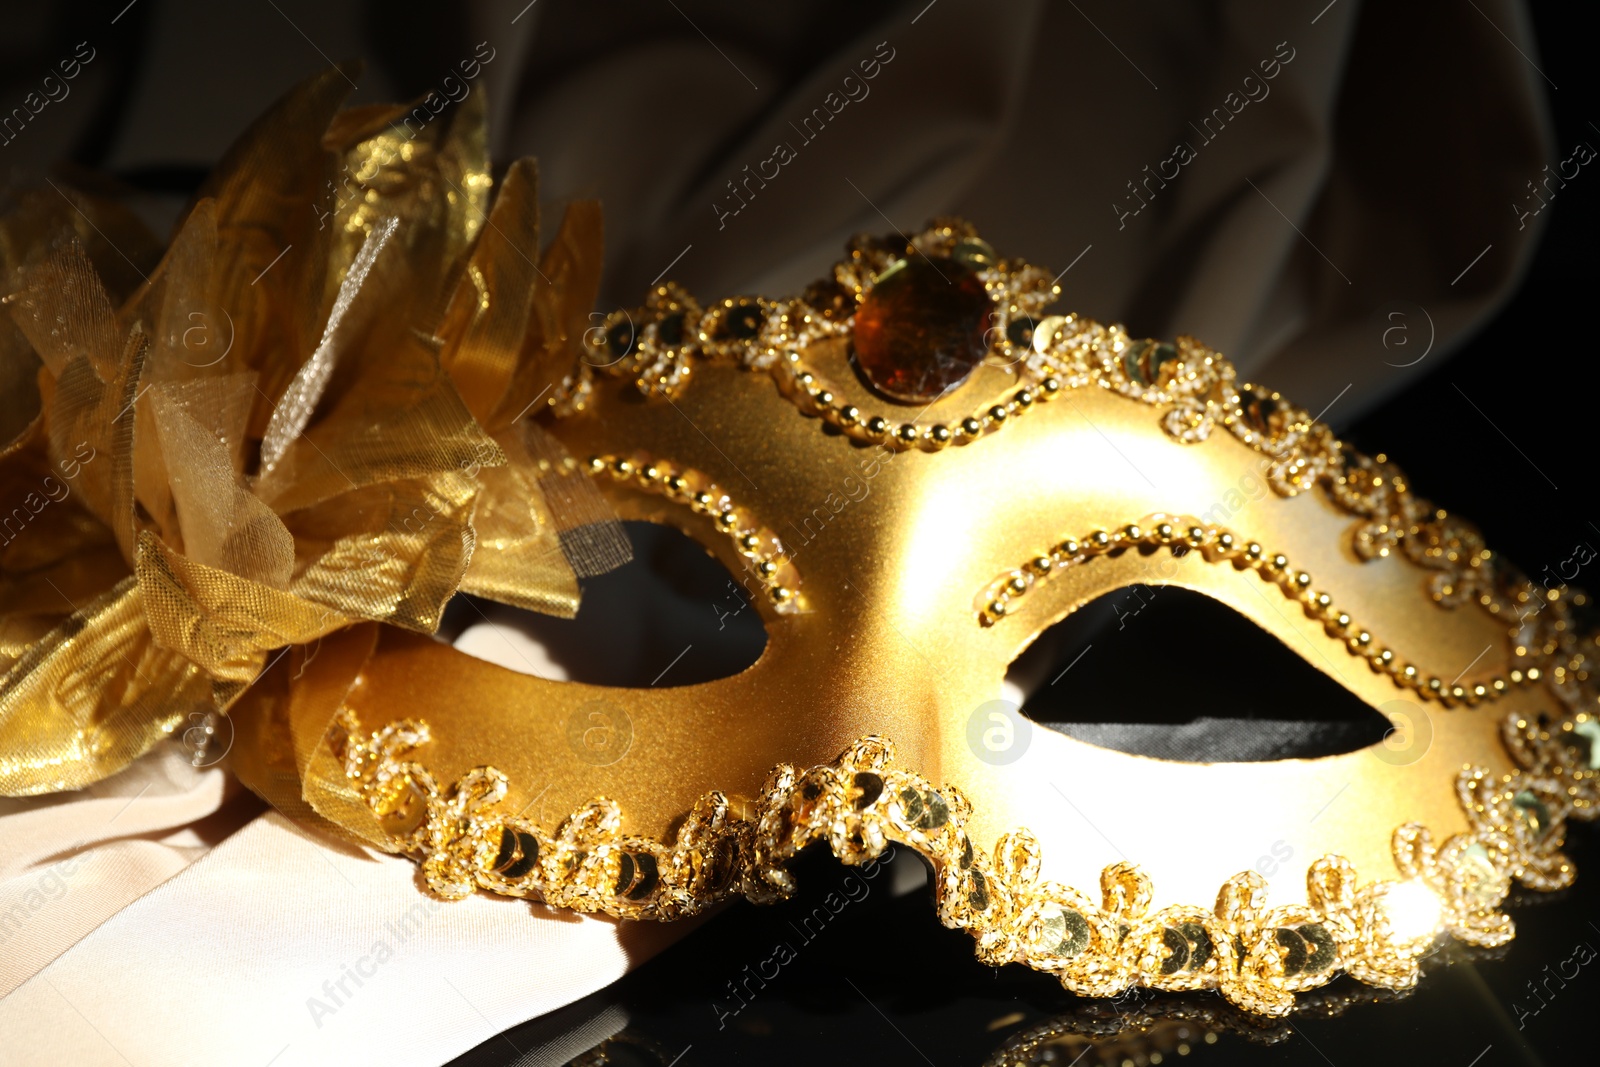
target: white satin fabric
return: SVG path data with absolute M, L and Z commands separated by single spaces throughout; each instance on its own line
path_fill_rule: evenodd
M 176 874 L 261 810 L 262 804 L 229 781 L 220 769 L 195 769 L 178 745 L 164 745 L 124 772 L 77 793 L 25 800 L 0 798 L 0 996 L 6 994 L 123 907 Z
M 292 1065 L 374 1063 L 405 1067 L 440 1064 L 525 1019 L 553 1010 L 608 984 L 681 933 L 673 924 L 620 924 L 610 919 L 549 913 L 519 901 L 479 896 L 449 904 L 419 892 L 415 865 L 403 859 L 332 847 L 274 812 L 258 817 L 181 873 L 112 917 L 0 1002 L 0 1064 Z
M 608 302 L 632 302 L 663 273 L 708 299 L 738 292 L 792 293 L 821 273 L 854 231 L 914 230 L 935 213 L 967 215 L 1000 251 L 1062 270 L 1063 306 L 1155 336 L 1192 332 L 1229 354 L 1243 371 L 1339 423 L 1423 373 L 1504 299 L 1524 266 L 1540 225 L 1516 212 L 1552 154 L 1531 33 L 1516 0 L 1404 5 L 1236 0 L 1166 7 L 1022 0 L 915 0 L 880 13 L 845 4 L 475 2 L 453 23 L 388 31 L 462 43 L 438 74 L 486 40 L 495 52 L 475 84 L 490 94 L 496 160 L 537 154 L 547 201 L 599 195 L 607 210 Z M 418 891 L 412 864 L 336 849 L 266 813 L 206 851 L 254 810 L 248 797 L 227 806 L 222 772 L 183 768 L 180 753 L 158 757 L 82 795 L 0 804 L 0 992 L 0 1063 L 436 1064 L 516 1024 L 602 987 L 685 927 L 620 927 L 487 898 L 436 906 Z M 144 77 L 124 102 L 111 167 L 209 166 L 243 126 L 291 81 L 342 57 L 384 51 L 360 12 L 386 6 L 145 0 L 149 31 Z M 44 164 L 87 126 L 111 79 L 93 65 L 50 119 L 7 148 L 9 165 Z M 381 61 L 371 66 L 358 100 L 389 99 L 401 78 Z M 1172 155 L 1180 142 L 1194 153 L 1170 181 L 1144 183 Z M 742 184 L 770 158 L 781 143 L 794 153 L 770 180 Z M 402 940 L 392 925 L 422 907 L 427 917 Z

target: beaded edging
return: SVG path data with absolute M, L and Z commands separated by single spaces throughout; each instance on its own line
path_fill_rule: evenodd
M 978 959 L 995 966 L 1015 962 L 1055 976 L 1071 992 L 1104 998 L 1136 986 L 1160 990 L 1214 989 L 1239 1008 L 1274 1017 L 1290 1012 L 1297 992 L 1324 985 L 1341 971 L 1373 986 L 1404 990 L 1415 984 L 1420 960 L 1442 931 L 1472 945 L 1495 948 L 1513 938 L 1514 924 L 1500 909 L 1513 881 L 1542 892 L 1566 887 L 1576 872 L 1561 850 L 1568 818 L 1590 819 L 1600 812 L 1599 725 L 1588 712 L 1537 722 L 1511 715 L 1503 731 L 1520 770 L 1500 777 L 1470 766 L 1459 773 L 1455 789 L 1472 828 L 1438 844 L 1425 826 L 1407 822 L 1392 834 L 1392 852 L 1399 878 L 1359 884 L 1354 866 L 1338 854 L 1319 857 L 1307 870 L 1308 905 L 1268 907 L 1264 878 L 1250 870 L 1225 880 L 1212 907 L 1185 903 L 1151 912 L 1152 884 L 1136 865 L 1124 861 L 1104 868 L 1097 898 L 1040 877 L 1041 849 L 1029 831 L 1013 830 L 984 852 L 967 834 L 972 805 L 960 791 L 895 766 L 894 744 L 880 737 L 861 738 L 832 763 L 805 769 L 779 764 L 753 802 L 709 792 L 696 803 L 671 844 L 623 833 L 620 806 L 602 797 L 585 804 L 552 832 L 507 810 L 508 779 L 492 767 L 475 768 L 446 790 L 410 755 L 431 737 L 426 723 L 399 720 L 363 738 L 352 713 L 343 710 L 345 771 L 389 834 L 392 849 L 419 858 L 428 888 L 445 899 L 462 899 L 477 889 L 631 919 L 669 920 L 693 915 L 734 896 L 765 904 L 791 896 L 797 885 L 785 865 L 806 846 L 822 841 L 840 861 L 854 866 L 878 858 L 891 843 L 908 846 L 931 864 L 939 919 L 974 936 Z
M 691 468 L 682 468 L 639 451 L 628 458 L 606 455 L 590 457 L 585 469 L 591 476 L 610 475 L 613 480 L 638 490 L 654 493 L 710 517 L 718 530 L 728 537 L 748 568 L 761 585 L 776 612 L 789 615 L 804 608 L 798 591 L 802 576 L 787 555 L 778 535 L 738 504 L 703 473 Z
M 1514 676 L 1549 660 L 1550 683 L 1561 691 L 1581 680 L 1565 635 L 1571 608 L 1589 606 L 1584 593 L 1542 587 L 1488 549 L 1476 527 L 1412 493 L 1406 475 L 1382 454 L 1369 457 L 1340 441 L 1328 426 L 1275 391 L 1240 381 L 1229 359 L 1187 335 L 1172 343 L 1132 338 L 1121 325 L 1103 325 L 1077 315 L 1043 315 L 1060 292 L 1043 269 L 1018 260 L 1001 260 L 964 220 L 939 219 L 912 237 L 855 237 L 830 276 L 794 299 L 729 298 L 707 310 L 670 282 L 653 290 L 642 308 L 614 312 L 584 338 L 585 354 L 547 403 L 557 417 L 581 411 L 590 403 L 595 375 L 630 376 L 646 396 L 674 398 L 687 386 L 695 360 L 730 360 L 769 374 L 802 412 L 818 417 L 860 443 L 933 452 L 973 442 L 1074 389 L 1098 387 L 1164 409 L 1159 423 L 1173 441 L 1189 444 L 1207 440 L 1219 425 L 1262 455 L 1267 480 L 1278 496 L 1291 497 L 1320 486 L 1336 506 L 1361 520 L 1351 531 L 1351 549 L 1364 561 L 1398 552 L 1428 572 L 1427 591 L 1436 604 L 1449 609 L 1472 602 L 1511 625 Z M 1002 400 L 951 423 L 900 422 L 837 400 L 834 389 L 803 363 L 802 351 L 818 341 L 852 336 L 857 309 L 879 275 L 900 260 L 912 255 L 959 260 L 974 269 L 993 303 L 989 359 L 1017 371 L 1024 383 Z M 1427 677 L 1416 692 L 1445 702 L 1472 705 L 1500 693 L 1493 681 L 1464 685 Z
M 1096 529 L 1078 538 L 1066 538 L 991 582 L 979 597 L 978 622 L 992 627 L 1013 612 L 1014 603 L 1066 568 L 1083 566 L 1094 558 L 1131 550 L 1170 550 L 1175 557 L 1197 550 L 1207 563 L 1229 563 L 1242 570 L 1251 570 L 1321 623 L 1328 634 L 1342 640 L 1351 655 L 1364 659 L 1373 670 L 1387 674 L 1396 685 L 1447 704 L 1475 704 L 1499 698 L 1513 687 L 1537 683 L 1542 677 L 1543 645 L 1556 649 L 1568 616 L 1559 610 L 1544 618 L 1546 634 L 1532 626 L 1509 630 L 1510 659 L 1520 666 L 1480 681 L 1445 683 L 1438 675 L 1425 675 L 1416 665 L 1405 662 L 1335 604 L 1330 594 L 1314 590 L 1311 574 L 1293 567 L 1287 555 L 1266 550 L 1259 542 L 1243 540 L 1225 527 L 1204 523 L 1193 517 L 1157 513 L 1113 531 Z M 1499 613 L 1486 602 L 1485 609 Z
M 509 781 L 493 767 L 478 767 L 446 790 L 411 755 L 430 739 L 426 723 L 399 720 L 365 737 L 349 711 L 340 712 L 346 772 L 389 834 L 391 848 L 419 859 L 429 889 L 451 900 L 482 890 L 631 919 L 675 920 L 739 895 L 760 904 L 786 898 L 796 889 L 786 864 L 806 846 L 822 841 L 845 864 L 867 863 L 896 842 L 930 862 L 940 921 L 971 933 L 986 964 L 1019 963 L 1054 975 L 1073 993 L 1108 997 L 1134 987 L 1162 990 L 1214 989 L 1239 1009 L 1273 1017 L 1289 1013 L 1296 993 L 1324 985 L 1340 972 L 1385 990 L 1411 988 L 1421 959 L 1442 931 L 1483 948 L 1504 945 L 1515 928 L 1500 908 L 1514 881 L 1536 890 L 1562 889 L 1575 875 L 1562 850 L 1567 819 L 1600 815 L 1600 739 L 1582 592 L 1541 588 L 1486 548 L 1477 529 L 1411 493 L 1404 475 L 1382 455 L 1367 457 L 1340 442 L 1329 428 L 1278 394 L 1240 381 L 1227 359 L 1191 337 L 1161 344 L 1073 315 L 1042 315 L 1059 292 L 1040 268 L 998 258 L 965 222 L 937 221 L 909 240 L 856 238 L 830 277 L 791 301 L 733 298 L 705 310 L 675 284 L 656 287 L 639 310 L 616 312 L 585 339 L 585 355 L 548 403 L 559 418 L 590 403 L 596 374 L 631 377 L 645 395 L 671 399 L 688 385 L 696 359 L 730 360 L 770 375 L 795 405 L 859 442 L 929 451 L 972 443 L 1068 390 L 1094 386 L 1161 408 L 1161 428 L 1177 443 L 1203 442 L 1220 426 L 1262 455 L 1268 483 L 1284 498 L 1317 488 L 1358 521 L 1350 538 L 1359 559 L 1399 552 L 1429 573 L 1427 591 L 1442 608 L 1473 602 L 1508 623 L 1514 667 L 1505 677 L 1449 685 L 1399 660 L 1342 612 L 1283 556 L 1195 518 L 1157 515 L 1122 528 L 1065 540 L 991 583 L 975 605 L 979 623 L 997 625 L 1015 599 L 1061 568 L 1119 550 L 1163 546 L 1254 569 L 1397 683 L 1449 706 L 1490 701 L 1512 685 L 1546 683 L 1565 711 L 1504 719 L 1501 735 L 1518 769 L 1501 777 L 1471 766 L 1458 773 L 1456 791 L 1471 828 L 1438 844 L 1420 823 L 1403 823 L 1391 836 L 1397 877 L 1361 884 L 1346 858 L 1325 854 L 1306 870 L 1307 905 L 1268 907 L 1265 880 L 1249 870 L 1225 880 L 1211 906 L 1191 902 L 1151 912 L 1152 884 L 1137 866 L 1123 861 L 1102 870 L 1098 897 L 1042 879 L 1039 844 L 1027 830 L 1013 830 L 983 852 L 966 832 L 972 806 L 961 793 L 896 766 L 891 741 L 863 737 L 829 765 L 775 768 L 755 800 L 709 792 L 695 804 L 670 844 L 626 834 L 618 804 L 596 797 L 550 831 L 505 809 Z M 1013 367 L 1024 382 L 1005 399 L 952 424 L 901 423 L 842 402 L 800 355 L 813 342 L 852 335 L 856 308 L 884 270 L 913 254 L 956 259 L 977 274 L 994 306 L 987 361 Z M 794 610 L 798 577 L 778 542 L 705 477 L 640 455 L 595 457 L 588 468 L 707 513 L 757 567 L 778 610 Z

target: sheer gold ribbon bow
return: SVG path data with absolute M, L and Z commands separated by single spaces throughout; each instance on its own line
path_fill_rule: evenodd
M 627 542 L 596 496 L 552 510 L 545 491 L 571 481 L 569 460 L 527 422 L 556 369 L 570 366 L 598 286 L 601 224 L 597 204 L 575 203 L 540 261 L 535 167 L 527 160 L 512 165 L 492 206 L 481 89 L 441 115 L 417 104 L 337 110 L 349 83 L 344 70 L 330 70 L 288 93 L 231 147 L 164 251 L 116 204 L 58 184 L 9 192 L 0 204 L 0 392 L 0 795 L 27 795 L 81 787 L 115 772 L 188 721 L 228 711 L 273 662 L 364 621 L 432 633 L 458 589 L 550 614 L 576 612 L 577 578 L 627 560 Z M 268 699 L 240 729 L 232 759 L 250 784 L 273 799 L 329 812 L 362 837 L 364 811 L 340 819 L 343 772 L 314 760 L 335 712 L 307 651 L 293 658 L 307 692 L 294 717 Z M 327 665 L 370 639 L 371 626 L 338 635 Z

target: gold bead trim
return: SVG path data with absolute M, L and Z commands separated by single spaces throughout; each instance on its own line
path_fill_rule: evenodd
M 616 310 L 584 337 L 585 350 L 577 366 L 546 403 L 559 416 L 583 410 L 591 400 L 594 374 L 631 378 L 645 396 L 675 398 L 688 386 L 696 359 L 735 359 L 750 369 L 767 371 L 794 405 L 857 441 L 894 448 L 933 451 L 978 440 L 1059 393 L 1063 383 L 1049 374 L 1022 373 L 1031 380 L 1005 397 L 951 423 L 908 422 L 838 400 L 836 389 L 803 363 L 800 353 L 815 342 L 851 335 L 856 307 L 872 288 L 877 276 L 898 260 L 914 255 L 960 258 L 974 268 L 994 306 L 989 358 L 1002 366 L 1022 365 L 1031 349 L 1033 324 L 1060 292 L 1042 269 L 1019 261 L 1001 260 L 966 222 L 941 219 L 908 240 L 856 237 L 829 280 L 817 283 L 799 298 L 783 301 L 746 297 L 726 299 L 706 310 L 683 288 L 669 282 L 652 288 L 642 308 Z
M 709 792 L 695 804 L 670 844 L 624 833 L 619 805 L 597 797 L 551 831 L 508 810 L 506 776 L 492 767 L 477 767 L 446 792 L 411 754 L 430 739 L 425 723 L 397 721 L 364 738 L 347 708 L 335 733 L 348 776 L 391 836 L 391 849 L 419 858 L 428 888 L 446 899 L 462 899 L 477 889 L 631 919 L 673 919 L 693 915 L 736 895 L 764 904 L 793 895 L 797 884 L 785 865 L 808 845 L 823 841 L 840 861 L 854 865 L 878 858 L 892 842 L 913 849 L 931 864 L 939 919 L 974 936 L 979 960 L 994 966 L 1014 962 L 1054 975 L 1073 993 L 1112 997 L 1133 986 L 1164 990 L 1215 989 L 1234 1006 L 1279 1017 L 1293 1009 L 1296 993 L 1324 985 L 1341 971 L 1372 986 L 1403 990 L 1415 984 L 1420 960 L 1443 931 L 1469 944 L 1493 948 L 1512 939 L 1514 923 L 1499 910 L 1514 880 L 1539 891 L 1570 885 L 1575 871 L 1561 851 L 1567 819 L 1597 814 L 1594 751 L 1537 739 L 1571 736 L 1578 720 L 1545 723 L 1515 752 L 1524 769 L 1499 777 L 1469 766 L 1455 784 L 1471 829 L 1436 845 L 1426 827 L 1407 822 L 1391 838 L 1398 878 L 1359 884 L 1353 865 L 1338 855 L 1321 856 L 1307 870 L 1308 905 L 1267 907 L 1265 880 L 1251 870 L 1225 880 L 1213 906 L 1177 905 L 1151 912 L 1152 884 L 1136 865 L 1122 861 L 1103 870 L 1097 899 L 1041 877 L 1040 846 L 1026 829 L 1008 833 L 986 853 L 967 834 L 972 805 L 960 792 L 897 767 L 891 741 L 863 737 L 832 763 L 805 769 L 779 764 L 754 801 Z M 1505 729 L 1524 735 L 1529 725 L 1512 717 Z
M 591 402 L 595 374 L 630 376 L 645 395 L 675 397 L 687 386 L 696 359 L 736 360 L 751 370 L 767 371 L 794 405 L 858 441 L 898 449 L 933 451 L 982 439 L 1069 390 L 1096 386 L 1162 409 L 1159 422 L 1170 437 L 1185 444 L 1206 440 L 1219 425 L 1262 455 L 1267 482 L 1285 498 L 1319 487 L 1341 508 L 1363 520 L 1352 531 L 1351 548 L 1364 560 L 1399 551 L 1430 571 L 1429 594 L 1445 608 L 1475 601 L 1490 613 L 1522 624 L 1558 599 L 1583 595 L 1538 587 L 1512 566 L 1489 552 L 1476 528 L 1412 494 L 1404 474 L 1381 454 L 1371 458 L 1340 442 L 1325 424 L 1274 391 L 1240 381 L 1227 358 L 1190 336 L 1169 343 L 1131 338 L 1120 325 L 1105 326 L 1074 314 L 1044 315 L 1059 293 L 1046 271 L 1021 261 L 1000 259 L 967 222 L 942 219 L 910 238 L 855 237 L 830 277 L 793 299 L 728 298 L 705 310 L 682 288 L 669 283 L 653 288 L 642 308 L 616 311 L 584 338 L 585 353 L 547 403 L 557 417 L 582 410 Z M 885 268 L 915 254 L 959 258 L 975 269 L 990 295 L 995 314 L 989 357 L 1015 370 L 1021 381 L 1006 397 L 956 422 L 925 423 L 865 412 L 837 398 L 837 390 L 804 364 L 801 353 L 815 343 L 851 335 L 856 308 Z M 1545 614 L 1515 646 L 1520 671 L 1563 641 Z
M 628 458 L 606 455 L 590 457 L 586 468 L 592 476 L 608 475 L 615 481 L 635 489 L 657 494 L 709 517 L 719 531 L 728 537 L 737 552 L 742 556 L 775 610 L 785 614 L 799 612 L 804 605 L 798 589 L 801 581 L 798 569 L 786 555 L 778 535 L 760 524 L 746 509 L 742 508 L 703 473 L 652 458 L 643 452 Z
M 1399 686 L 1444 703 L 1472 706 L 1499 698 L 1513 686 L 1538 683 L 1543 674 L 1537 665 L 1463 685 L 1449 683 L 1404 661 L 1336 605 L 1328 593 L 1315 590 L 1312 575 L 1293 566 L 1286 554 L 1268 551 L 1258 542 L 1243 539 L 1224 527 L 1204 524 L 1192 517 L 1157 514 L 1112 531 L 1096 529 L 1078 538 L 1067 538 L 996 579 L 980 596 L 979 623 L 990 627 L 1012 613 L 1017 600 L 1069 567 L 1081 567 L 1096 557 L 1145 548 L 1164 549 L 1179 557 L 1197 549 L 1208 563 L 1232 563 L 1236 568 L 1252 570 L 1310 617 L 1320 621 L 1329 635 L 1342 640 L 1349 654 L 1364 659 L 1373 670 L 1387 675 Z M 1511 635 L 1514 657 L 1516 634 Z
M 1056 377 L 1046 377 L 1035 385 L 1026 385 L 1013 391 L 1009 396 L 952 423 L 897 422 L 881 414 L 867 415 L 854 405 L 836 401 L 833 388 L 812 371 L 805 368 L 798 353 L 790 352 L 772 371 L 783 391 L 805 412 L 817 416 L 856 441 L 907 450 L 939 451 L 952 444 L 965 445 L 996 431 L 1040 403 L 1048 402 L 1061 394 L 1062 384 Z

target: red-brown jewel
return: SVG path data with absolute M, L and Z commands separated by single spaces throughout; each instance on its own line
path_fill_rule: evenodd
M 856 312 L 853 341 L 855 363 L 872 386 L 887 397 L 907 403 L 928 403 L 964 381 L 985 357 L 995 309 L 974 269 L 952 259 L 930 260 L 919 255 L 896 264 L 881 275 Z

